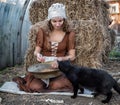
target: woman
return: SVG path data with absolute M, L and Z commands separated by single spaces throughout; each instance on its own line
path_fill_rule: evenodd
M 47 28 L 47 29 L 41 26 L 39 29 L 37 34 L 36 35 L 36 44 L 34 52 L 34 54 L 36 57 L 37 61 L 42 62 L 46 62 L 49 60 L 46 58 L 51 58 L 52 62 L 51 66 L 54 70 L 54 68 L 58 68 L 58 65 L 57 60 L 65 60 L 70 59 L 72 62 L 75 58 L 75 33 L 71 31 L 67 22 L 67 18 L 65 12 L 65 7 L 64 5 L 59 3 L 52 4 L 48 11 Z M 70 90 L 72 89 L 72 85 L 64 75 L 62 75 L 52 78 L 48 78 L 49 82 L 49 83 L 44 79 L 45 80 L 39 78 L 39 79 L 35 77 L 32 73 L 28 72 L 27 71 L 27 75 L 24 78 L 18 77 L 13 78 L 13 82 L 14 80 L 18 85 L 19 89 L 28 92 L 33 92 L 50 91 L 62 91 Z
M 43 62 L 45 61 L 45 57 L 43 56 L 53 56 L 59 60 L 64 60 L 71 59 L 73 61 L 75 57 L 75 46 L 74 42 L 75 38 L 74 32 L 69 32 L 68 30 L 68 26 L 66 18 L 65 9 L 63 4 L 56 3 L 51 6 L 48 11 L 48 25 L 50 32 L 48 33 L 44 32 L 44 31 L 41 27 L 38 32 L 36 42 L 36 46 L 34 54 L 39 62 Z M 53 62 L 55 63 L 51 66 L 54 68 L 57 68 L 57 62 Z
M 34 54 L 39 62 L 43 62 L 47 61 L 46 57 L 45 56 L 54 58 L 53 61 L 52 65 L 51 63 L 52 68 L 57 68 L 58 66 L 58 64 L 56 60 L 65 60 L 70 59 L 72 62 L 75 58 L 75 33 L 71 31 L 69 31 L 69 27 L 67 21 L 67 19 L 65 11 L 65 7 L 64 5 L 59 3 L 54 3 L 56 4 L 52 4 L 48 11 L 48 24 L 49 32 L 45 32 L 44 29 L 40 28 L 38 33 L 37 36 L 36 41 L 36 45 L 35 49 Z M 54 78 L 50 79 L 50 84 L 49 82 L 48 88 L 51 89 L 57 90 L 58 89 L 62 89 L 66 87 L 71 88 L 71 85 L 67 79 L 63 76 L 61 76 Z

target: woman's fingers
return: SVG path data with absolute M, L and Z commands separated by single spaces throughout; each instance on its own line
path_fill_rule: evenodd
M 51 66 L 53 67 L 51 68 L 58 68 L 58 64 L 57 61 L 54 61 Z
M 45 60 L 45 59 L 41 54 L 37 54 L 37 61 L 42 62 L 46 61 Z

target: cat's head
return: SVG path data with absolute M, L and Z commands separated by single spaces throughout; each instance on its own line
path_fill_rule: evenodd
M 58 69 L 61 71 L 65 73 L 66 72 L 68 72 L 71 66 L 71 64 L 70 60 L 66 60 L 64 61 L 57 61 L 58 63 Z

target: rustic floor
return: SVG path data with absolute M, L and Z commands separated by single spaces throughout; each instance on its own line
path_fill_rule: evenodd
M 78 97 L 75 99 L 71 99 L 70 96 L 53 95 L 44 95 L 40 96 L 34 95 L 19 95 L 7 93 L 4 93 L 0 92 L 0 96 L 2 99 L 0 103 L 0 105 L 120 105 L 120 95 L 117 93 L 113 91 L 113 96 L 110 102 L 111 103 L 106 104 L 102 104 L 101 101 L 104 98 L 106 98 L 102 95 L 101 95 L 95 98 L 79 97 Z M 17 75 L 20 76 L 20 75 L 22 76 L 25 72 L 22 66 L 18 66 L 14 67 L 8 68 L 3 71 L 0 71 L 0 85 L 1 85 L 6 81 L 10 81 L 13 77 Z M 108 71 L 114 73 L 120 72 L 120 61 L 111 61 L 107 64 L 106 64 L 104 68 Z

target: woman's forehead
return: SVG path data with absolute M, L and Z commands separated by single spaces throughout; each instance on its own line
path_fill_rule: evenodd
M 61 17 L 55 17 L 50 20 L 60 21 L 58 20 L 63 20 L 63 18 Z

